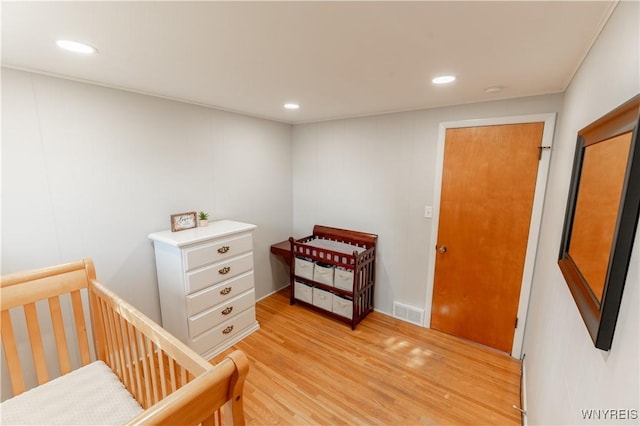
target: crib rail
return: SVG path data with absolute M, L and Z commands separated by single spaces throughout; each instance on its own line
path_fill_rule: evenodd
M 203 426 L 244 425 L 244 415 L 242 399 L 244 382 L 248 372 L 248 358 L 240 351 L 235 351 L 230 354 L 213 369 L 208 371 L 153 406 L 131 421 L 129 425 L 171 425 L 202 424 Z M 221 407 L 213 413 L 211 407 Z
M 36 302 L 46 300 L 48 304 L 49 319 L 53 327 L 59 368 L 62 375 L 72 371 L 69 343 L 65 335 L 65 328 L 62 314 L 61 301 L 64 296 L 70 297 L 75 325 L 75 340 L 78 346 L 82 366 L 91 362 L 90 348 L 81 293 L 87 286 L 90 276 L 95 277 L 95 271 L 90 261 L 80 261 L 30 272 L 11 274 L 1 278 L 0 285 L 2 292 L 0 300 L 1 310 L 1 336 L 12 387 L 15 396 L 26 390 L 22 363 L 18 353 L 18 347 L 9 310 L 22 307 L 28 333 L 29 341 L 38 384 L 48 383 L 51 375 L 47 367 L 42 334 Z
M 90 283 L 91 304 L 97 356 L 111 368 L 142 407 L 146 409 L 155 407 L 133 420 L 131 424 L 196 424 L 206 417 L 218 424 L 230 418 L 234 419 L 235 424 L 243 424 L 243 414 L 241 398 L 244 379 L 248 370 L 248 362 L 241 352 L 235 353 L 215 368 L 201 357 L 97 281 L 93 279 Z M 211 407 L 221 407 L 229 398 L 229 392 L 237 397 L 231 399 L 231 406 L 226 415 L 222 416 L 220 411 L 213 413 Z M 219 384 L 226 380 L 225 387 Z
M 208 370 L 210 366 L 203 358 L 191 356 L 181 342 L 174 337 L 166 334 L 158 325 L 149 320 L 140 312 L 125 302 L 118 296 L 95 280 L 90 281 L 90 296 L 93 328 L 95 336 L 97 358 L 105 362 L 120 379 L 125 386 L 142 407 L 146 409 L 180 388 L 197 376 Z
M 213 366 L 117 295 L 97 281 L 92 260 L 84 260 L 42 270 L 5 276 L 0 282 L 1 293 L 1 321 L 2 342 L 14 395 L 24 392 L 26 388 L 21 360 L 10 310 L 23 310 L 38 384 L 42 384 L 53 378 L 47 368 L 41 324 L 46 313 L 52 327 L 61 376 L 73 370 L 70 353 L 77 349 L 82 366 L 93 362 L 89 343 L 93 340 L 95 357 L 108 365 L 131 394 L 146 411 L 132 420 L 130 424 L 244 424 L 242 401 L 243 384 L 248 371 L 248 361 L 242 352 L 236 351 L 217 365 Z M 66 333 L 61 298 L 70 299 L 75 333 Z M 87 331 L 87 322 L 81 292 L 88 293 L 92 337 Z M 48 313 L 43 308 L 36 309 L 36 303 L 48 302 Z M 68 334 L 75 343 L 67 340 Z
M 324 248 L 305 244 L 319 237 L 315 235 L 311 235 L 297 240 L 290 238 L 292 242 L 292 252 L 294 257 L 302 257 L 312 259 L 320 262 L 327 263 L 342 267 L 346 269 L 355 270 L 356 260 L 359 256 L 370 256 L 374 254 L 375 250 L 375 246 L 359 245 L 357 246 L 367 249 L 361 252 L 355 251 L 352 253 L 347 253 L 335 251 L 328 248 Z M 324 239 L 349 243 L 343 240 L 335 240 L 330 238 L 322 237 Z

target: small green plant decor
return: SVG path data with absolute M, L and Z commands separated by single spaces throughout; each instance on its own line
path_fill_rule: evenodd
M 201 227 L 208 226 L 208 213 L 204 212 L 205 211 L 200 211 L 198 214 L 199 222 L 199 226 Z

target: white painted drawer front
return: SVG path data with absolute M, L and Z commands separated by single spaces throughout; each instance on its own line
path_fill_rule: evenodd
M 353 304 L 351 300 L 346 299 L 334 294 L 333 297 L 333 312 L 344 317 L 351 319 L 353 312 Z
M 313 290 L 313 305 L 332 312 L 333 306 L 333 294 L 324 290 L 319 289 L 314 287 Z
M 327 266 L 317 263 L 314 268 L 313 279 L 314 281 L 331 286 L 335 285 L 334 284 L 334 267 L 329 265 Z
M 243 312 L 202 334 L 193 339 L 190 339 L 190 347 L 200 354 L 204 354 L 208 350 L 218 345 L 255 323 L 255 308 L 251 307 Z
M 253 262 L 252 253 L 248 253 L 239 257 L 218 263 L 197 271 L 187 273 L 187 293 L 189 294 L 200 290 L 242 273 L 253 269 Z
M 222 303 L 227 300 L 231 299 L 254 287 L 254 273 L 251 271 L 216 285 L 186 296 L 187 311 L 187 315 L 191 316 Z
M 294 298 L 312 304 L 313 298 L 312 287 L 297 281 L 295 281 L 294 286 L 295 286 L 294 291 Z
M 199 267 L 226 259 L 252 250 L 252 237 L 250 233 L 244 235 L 231 237 L 226 239 L 219 239 L 207 244 L 185 249 L 184 254 L 185 271 L 190 271 Z
M 255 295 L 253 290 L 252 290 L 215 307 L 188 318 L 189 330 L 190 337 L 194 337 L 210 329 L 211 327 L 234 317 L 255 304 Z
M 343 290 L 349 291 L 353 291 L 353 271 L 351 270 L 343 269 L 339 268 L 335 268 L 334 279 L 334 286 Z
M 313 262 L 298 258 L 295 258 L 295 275 L 312 280 L 313 280 L 314 264 Z

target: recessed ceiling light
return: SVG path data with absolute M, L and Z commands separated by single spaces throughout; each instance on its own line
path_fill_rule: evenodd
M 90 45 L 70 40 L 57 40 L 56 42 L 57 46 L 61 48 L 75 53 L 84 54 L 92 54 L 97 52 L 97 49 Z
M 284 106 L 285 109 L 294 110 L 296 110 L 300 108 L 299 104 L 295 103 L 285 103 Z
M 437 84 L 446 84 L 455 81 L 456 77 L 452 75 L 446 75 L 444 76 L 440 76 L 432 79 L 432 83 Z
M 485 89 L 485 92 L 490 94 L 493 93 L 497 93 L 502 91 L 504 89 L 500 86 L 492 86 Z

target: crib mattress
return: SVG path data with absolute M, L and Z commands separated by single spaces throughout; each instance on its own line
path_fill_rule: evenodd
M 83 367 L 3 402 L 0 407 L 0 423 L 4 425 L 118 425 L 125 424 L 143 411 L 141 407 L 126 389 L 108 366 L 103 361 L 97 361 Z

